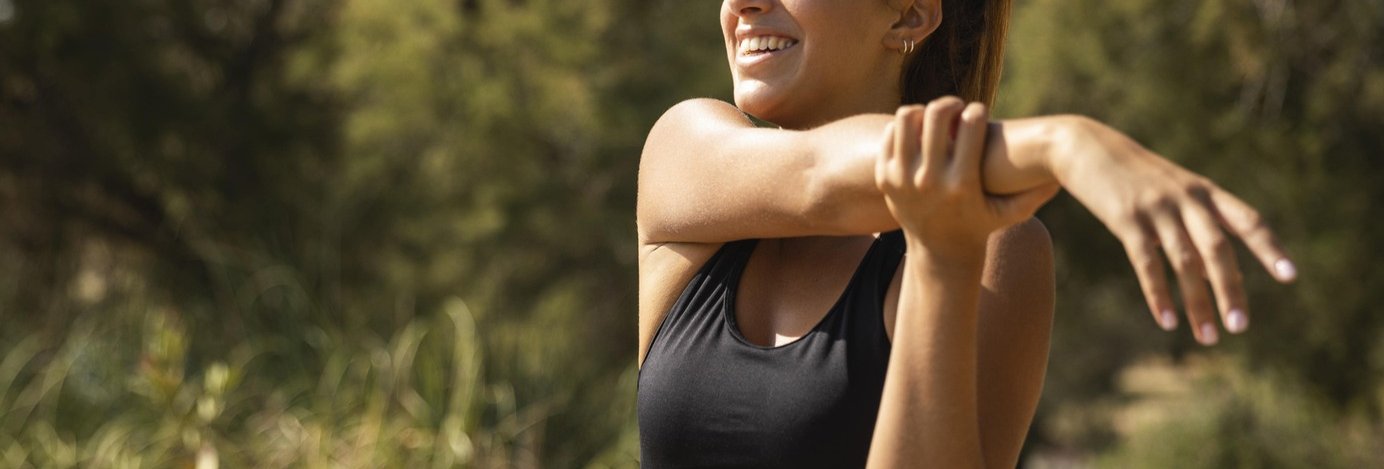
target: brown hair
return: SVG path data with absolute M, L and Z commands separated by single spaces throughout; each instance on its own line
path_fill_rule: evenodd
M 980 101 L 992 106 L 996 96 L 1003 63 L 1003 50 L 1010 16 L 1011 0 L 942 0 L 942 23 L 920 46 L 918 52 L 905 63 L 902 79 L 903 104 L 919 104 L 946 95 L 955 95 L 966 101 Z

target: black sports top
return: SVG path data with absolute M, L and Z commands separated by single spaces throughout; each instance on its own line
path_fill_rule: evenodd
M 649 468 L 743 468 L 804 467 L 855 468 L 865 465 L 881 396 L 891 346 L 883 324 L 884 296 L 902 257 L 904 246 L 901 231 L 881 235 L 870 247 L 837 302 L 810 332 L 792 343 L 774 347 L 755 345 L 740 335 L 733 310 L 739 279 L 757 241 L 745 240 L 725 244 L 694 276 L 659 326 L 638 376 L 638 405 L 642 467 Z

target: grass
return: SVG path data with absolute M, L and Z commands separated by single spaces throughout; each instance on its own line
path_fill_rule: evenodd
M 196 338 L 175 312 L 145 311 L 138 333 L 121 335 L 115 321 L 89 316 L 77 322 L 57 346 L 46 347 L 35 336 L 6 345 L 0 365 L 0 467 L 182 467 L 212 469 L 220 467 L 541 467 L 541 422 L 560 406 L 560 402 L 517 403 L 511 385 L 485 381 L 475 321 L 464 303 L 454 299 L 438 316 L 417 318 L 382 344 L 364 346 L 344 337 L 318 337 L 320 374 L 284 381 L 274 378 L 278 362 L 268 346 L 245 345 L 215 357 L 191 358 L 188 345 Z

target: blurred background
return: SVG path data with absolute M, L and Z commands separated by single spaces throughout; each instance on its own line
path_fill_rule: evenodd
M 635 467 L 639 456 L 634 412 L 636 328 L 635 174 L 643 136 L 660 113 L 682 98 L 730 96 L 715 2 L 670 0 L 0 0 L 0 467 Z M 1147 146 L 1222 184 L 1262 210 L 1298 260 L 1300 282 L 1279 287 L 1240 249 L 1252 303 L 1252 328 L 1212 349 L 1196 346 L 1185 328 L 1169 335 L 1155 328 L 1118 241 L 1073 200 L 1063 195 L 1040 213 L 1058 245 L 1058 310 L 1047 384 L 1021 463 L 1025 467 L 1384 467 L 1384 277 L 1380 271 L 1384 208 L 1384 2 L 1275 0 L 1024 0 L 1017 2 L 997 116 L 1083 113 L 1128 132 Z

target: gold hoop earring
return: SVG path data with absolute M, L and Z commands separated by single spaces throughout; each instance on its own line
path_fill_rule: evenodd
M 903 56 L 910 54 L 914 51 L 915 44 L 914 40 L 906 39 L 902 42 L 904 42 L 904 46 L 901 52 Z

